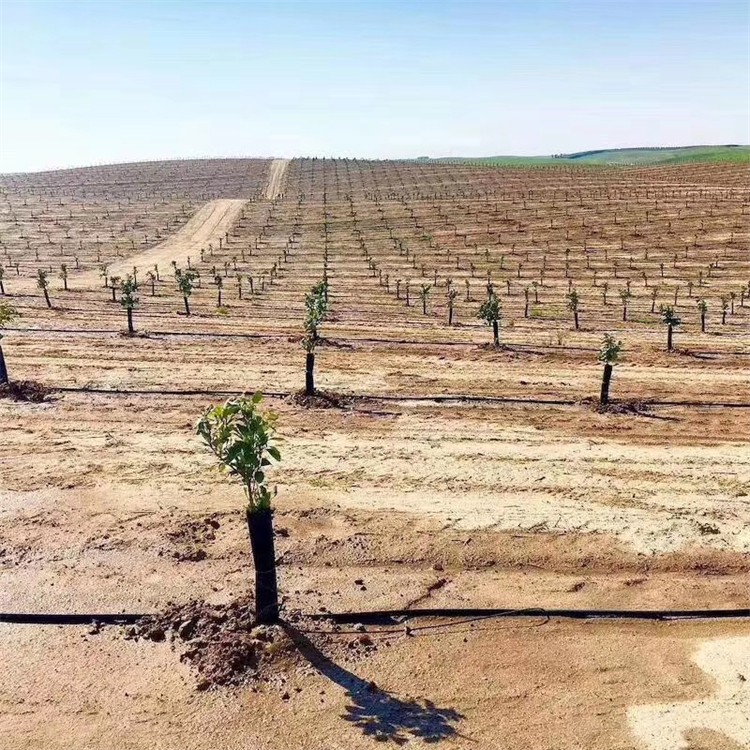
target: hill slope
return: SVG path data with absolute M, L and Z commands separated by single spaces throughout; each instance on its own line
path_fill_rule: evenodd
M 724 145 L 712 146 L 695 146 L 655 148 L 630 148 L 586 151 L 567 154 L 539 156 L 494 156 L 490 157 L 441 159 L 438 161 L 465 162 L 488 165 L 514 165 L 525 166 L 559 164 L 618 165 L 651 165 L 702 162 L 721 162 L 750 163 L 750 145 Z

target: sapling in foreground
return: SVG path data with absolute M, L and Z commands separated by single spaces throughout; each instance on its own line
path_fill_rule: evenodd
M 137 305 L 139 301 L 137 294 L 137 286 L 135 278 L 129 274 L 125 280 L 121 282 L 120 286 L 121 296 L 120 302 L 126 310 L 127 316 L 128 333 L 131 334 L 135 333 L 133 322 L 133 310 Z
M 189 298 L 192 292 L 197 275 L 194 270 L 188 270 L 184 271 L 176 267 L 175 271 L 175 275 L 178 287 L 183 296 L 186 315 L 190 316 Z
M 38 269 L 37 274 L 37 287 L 42 291 L 48 308 L 52 307 L 50 299 L 48 290 L 49 286 L 48 273 L 42 269 Z
M 700 314 L 701 330 L 702 334 L 706 332 L 706 317 L 708 308 L 707 304 L 705 300 L 701 298 L 696 303 Z
M 111 286 L 112 296 L 112 302 L 117 302 L 116 296 L 116 292 L 122 280 L 120 276 L 112 275 L 109 280 Z
M 454 309 L 455 301 L 458 295 L 458 290 L 453 288 L 449 288 L 446 293 L 448 313 L 448 324 L 450 327 L 453 323 L 454 313 Z
M 676 315 L 673 307 L 669 305 L 661 306 L 660 310 L 662 317 L 662 321 L 667 327 L 667 351 L 673 351 L 673 329 L 681 324 L 680 318 Z
M 598 357 L 599 361 L 603 363 L 604 367 L 600 395 L 600 403 L 606 406 L 609 402 L 609 391 L 613 369 L 614 365 L 618 362 L 622 349 L 622 345 L 621 341 L 616 341 L 614 337 L 610 334 L 605 334 Z
M 317 283 L 305 297 L 305 318 L 304 322 L 305 336 L 302 342 L 306 355 L 305 396 L 311 396 L 315 395 L 314 376 L 315 350 L 319 339 L 318 328 L 324 319 L 328 309 L 328 282 L 324 280 Z
M 567 308 L 573 313 L 575 330 L 579 330 L 579 313 L 580 297 L 578 293 L 575 289 L 572 289 L 567 295 Z
M 246 517 L 255 569 L 255 600 L 256 618 L 259 623 L 270 624 L 279 620 L 279 607 L 274 542 L 272 499 L 276 493 L 267 486 L 266 470 L 273 462 L 280 460 L 276 434 L 277 415 L 271 412 L 262 413 L 259 408 L 263 396 L 257 392 L 252 398 L 238 397 L 207 410 L 197 425 L 197 431 L 230 476 L 235 476 L 242 482 L 247 502 Z
M 422 284 L 420 288 L 419 295 L 421 299 L 422 305 L 423 314 L 426 315 L 427 313 L 427 302 L 430 290 L 431 290 L 431 285 Z
M 217 274 L 214 278 L 214 282 L 217 287 L 218 293 L 217 303 L 217 307 L 222 307 L 222 298 L 223 278 Z
M 16 309 L 7 303 L 0 303 L 0 385 L 8 383 L 8 374 L 3 352 L 2 347 L 2 330 L 19 315 Z
M 493 330 L 493 343 L 495 347 L 500 347 L 499 332 L 499 322 L 501 315 L 501 309 L 500 302 L 493 289 L 491 290 L 487 300 L 480 306 L 477 317 L 484 321 L 487 325 L 491 325 Z

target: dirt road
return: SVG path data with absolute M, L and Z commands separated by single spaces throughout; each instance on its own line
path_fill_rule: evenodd
M 185 264 L 188 256 L 197 262 L 200 258 L 200 250 L 211 244 L 218 249 L 220 240 L 234 225 L 247 201 L 234 199 L 211 200 L 200 208 L 184 227 L 160 244 L 110 265 L 108 274 L 123 277 L 132 271 L 133 267 L 137 267 L 142 274 L 158 265 L 160 270 L 167 271 L 171 262 L 175 260 L 181 265 Z M 81 285 L 97 285 L 99 278 L 99 271 L 89 271 L 76 278 Z
M 271 164 L 267 188 L 266 187 L 265 198 L 272 200 L 280 196 L 282 192 L 283 180 L 288 165 L 290 160 L 286 159 L 274 159 Z

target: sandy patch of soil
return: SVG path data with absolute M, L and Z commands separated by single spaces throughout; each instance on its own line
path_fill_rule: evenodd
M 141 273 L 141 281 L 147 271 L 158 265 L 161 273 L 168 275 L 172 261 L 176 261 L 181 266 L 185 264 L 188 256 L 194 261 L 199 261 L 201 248 L 207 250 L 210 243 L 218 248 L 220 238 L 230 231 L 238 219 L 247 201 L 236 199 L 223 199 L 210 201 L 200 208 L 183 227 L 163 242 L 147 250 L 111 264 L 108 269 L 110 276 L 116 275 L 124 278 L 128 273 L 132 274 L 133 267 L 137 267 Z M 76 277 L 76 282 L 80 285 L 94 286 L 101 280 L 97 271 L 91 271 Z
M 731 740 L 742 748 L 750 748 L 750 637 L 735 637 L 702 642 L 692 658 L 700 669 L 714 680 L 714 691 L 707 697 L 689 701 L 633 707 L 628 711 L 628 719 L 633 732 L 648 750 L 690 750 L 693 746 L 689 739 L 690 732 L 707 731 Z
M 265 192 L 266 199 L 273 200 L 280 196 L 283 191 L 283 181 L 290 159 L 274 159 L 271 163 L 268 183 Z

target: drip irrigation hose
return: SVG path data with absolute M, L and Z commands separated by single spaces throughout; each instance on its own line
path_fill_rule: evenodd
M 447 608 L 387 610 L 356 612 L 321 612 L 305 615 L 309 619 L 344 624 L 396 625 L 413 618 L 482 618 L 529 618 L 534 617 L 561 618 L 582 620 L 615 619 L 658 621 L 714 619 L 750 619 L 750 609 L 654 610 L 555 609 L 539 607 L 514 609 L 484 608 Z M 58 613 L 0 613 L 0 623 L 40 625 L 124 625 L 133 624 L 153 614 L 109 613 L 62 614 Z
M 402 403 L 460 403 L 532 405 L 544 405 L 575 407 L 584 405 L 581 399 L 563 399 L 487 396 L 462 394 L 410 395 L 392 395 L 354 394 L 343 393 L 338 395 L 364 401 Z M 239 389 L 230 390 L 194 389 L 190 390 L 162 389 L 129 389 L 83 386 L 50 386 L 50 392 L 73 393 L 87 393 L 103 395 L 180 396 L 232 396 L 238 393 Z M 681 400 L 646 400 L 643 408 L 656 407 L 680 407 L 714 409 L 719 408 L 750 409 L 750 402 L 708 402 Z M 290 396 L 291 392 L 261 391 L 264 396 L 271 398 L 285 398 Z M 615 399 L 610 402 L 615 405 L 619 402 Z
M 307 616 L 314 620 L 325 620 L 339 624 L 396 624 L 412 618 L 430 617 L 435 618 L 493 618 L 540 617 L 590 620 L 601 619 L 656 620 L 660 621 L 675 620 L 750 618 L 750 609 L 674 610 L 608 610 L 586 609 L 556 609 L 539 607 L 539 608 L 506 609 L 488 608 L 444 608 L 405 610 L 385 610 L 361 612 L 327 613 L 317 613 Z
M 144 614 L 123 613 L 119 614 L 105 613 L 78 614 L 40 613 L 0 613 L 0 623 L 40 625 L 126 625 L 135 623 L 148 615 Z

